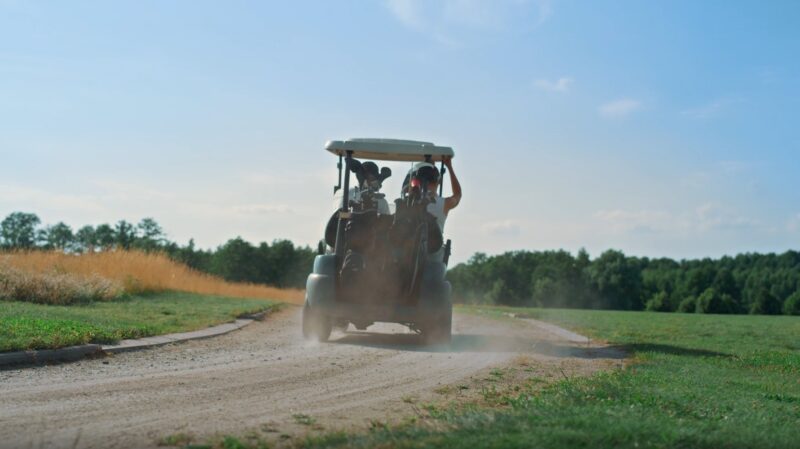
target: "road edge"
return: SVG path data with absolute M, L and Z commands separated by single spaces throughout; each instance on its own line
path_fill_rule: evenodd
M 591 338 L 574 332 L 557 325 L 544 321 L 531 318 L 525 318 L 516 316 L 513 318 L 516 318 L 540 328 L 560 337 L 571 343 L 584 344 L 591 344 Z
M 114 345 L 87 344 L 55 349 L 31 350 L 0 353 L 0 370 L 15 368 L 25 368 L 50 363 L 72 362 L 90 357 L 152 348 L 168 344 L 220 336 L 242 328 L 256 321 L 263 321 L 268 315 L 281 307 L 273 307 L 258 313 L 242 315 L 234 321 L 195 331 L 168 334 L 138 339 L 123 340 Z

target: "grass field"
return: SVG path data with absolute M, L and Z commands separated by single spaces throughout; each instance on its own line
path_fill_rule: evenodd
M 534 387 L 535 379 L 496 401 L 497 407 L 443 409 L 432 415 L 431 421 L 390 428 L 381 427 L 364 434 L 335 433 L 308 439 L 303 447 L 497 448 L 797 448 L 800 444 L 800 317 L 736 316 L 571 310 L 549 310 L 473 307 L 463 309 L 470 312 L 500 315 L 510 312 L 546 320 L 622 347 L 632 354 L 632 362 L 627 368 L 590 377 L 565 379 L 542 389 Z
M 264 300 L 235 298 L 180 292 L 166 292 L 153 294 L 124 296 L 110 301 L 100 301 L 66 306 L 37 304 L 17 301 L 0 301 L 0 351 L 53 348 L 89 343 L 111 343 L 121 339 L 142 337 L 169 333 L 195 330 L 230 321 L 242 314 L 261 311 L 276 307 L 278 303 Z

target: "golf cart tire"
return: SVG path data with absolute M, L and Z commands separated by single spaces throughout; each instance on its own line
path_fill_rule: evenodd
M 450 344 L 452 337 L 452 311 L 438 320 L 428 323 L 423 329 L 423 337 L 426 344 L 433 345 Z
M 302 332 L 305 339 L 313 341 L 324 342 L 328 340 L 332 331 L 332 323 L 331 319 L 313 308 L 307 303 L 303 306 L 302 317 Z

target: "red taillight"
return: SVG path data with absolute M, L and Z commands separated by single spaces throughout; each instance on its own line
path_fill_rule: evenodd
M 421 184 L 421 182 L 420 180 L 416 178 L 412 178 L 410 182 L 411 188 L 420 188 Z

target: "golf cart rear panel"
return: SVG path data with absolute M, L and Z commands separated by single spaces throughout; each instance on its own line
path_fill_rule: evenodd
M 445 278 L 446 266 L 441 262 L 430 262 L 423 273 L 423 279 L 419 295 L 414 302 L 401 301 L 396 298 L 378 298 L 369 296 L 369 292 L 365 292 L 367 301 L 352 302 L 342 298 L 341 291 L 337 285 L 337 276 L 335 255 L 316 255 L 313 273 L 309 275 L 306 286 L 307 300 L 310 306 L 326 310 L 331 317 L 347 319 L 353 322 L 392 322 L 406 324 L 419 322 L 422 316 L 434 319 L 442 318 L 451 311 L 452 305 L 450 301 L 451 285 Z

